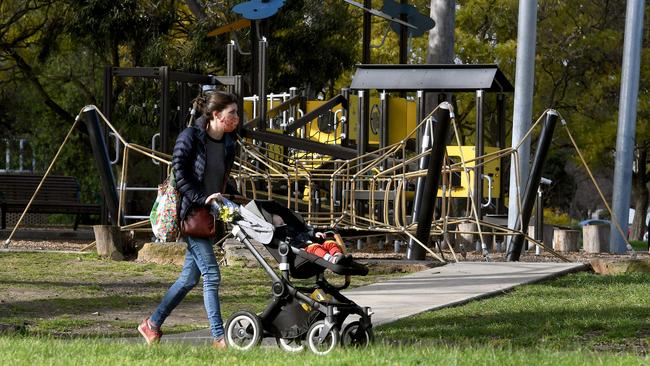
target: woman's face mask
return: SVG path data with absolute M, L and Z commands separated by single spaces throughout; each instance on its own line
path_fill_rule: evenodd
M 221 120 L 223 124 L 224 130 L 227 133 L 235 131 L 237 129 L 239 122 L 239 117 L 237 113 L 238 109 L 237 108 L 237 104 L 234 103 L 227 106 L 221 113 Z

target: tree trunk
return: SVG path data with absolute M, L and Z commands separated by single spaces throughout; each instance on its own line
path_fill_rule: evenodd
M 644 234 L 646 230 L 646 217 L 648 209 L 648 202 L 649 196 L 647 186 L 642 192 L 638 194 L 634 194 L 634 204 L 635 212 L 631 228 L 630 235 L 630 240 L 642 240 Z
M 436 24 L 429 32 L 427 55 L 426 62 L 429 64 L 452 64 L 455 56 L 454 49 L 455 13 L 456 4 L 456 0 L 431 0 L 430 5 L 430 15 Z M 426 97 L 426 110 L 430 111 L 438 105 L 438 93 L 428 93 Z M 450 96 L 446 99 L 450 102 Z
M 630 232 L 629 240 L 643 240 L 643 236 L 646 231 L 646 218 L 650 196 L 648 188 L 648 179 L 647 164 L 646 164 L 648 152 L 647 148 L 639 148 L 638 160 L 636 162 L 636 172 L 633 173 L 632 186 L 633 186 L 632 193 L 635 211 L 633 221 Z

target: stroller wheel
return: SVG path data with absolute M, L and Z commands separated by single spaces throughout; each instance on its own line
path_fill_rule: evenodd
M 284 338 L 276 337 L 276 341 L 279 347 L 283 350 L 287 352 L 302 352 L 304 349 L 304 344 L 300 338 Z
M 372 329 L 363 329 L 359 321 L 354 321 L 347 325 L 344 329 L 341 336 L 341 342 L 343 346 L 362 347 L 366 347 L 373 342 L 374 338 L 373 334 Z
M 238 311 L 231 316 L 226 325 L 226 341 L 229 347 L 239 350 L 248 350 L 260 344 L 262 337 L 262 323 L 257 315 L 248 311 Z
M 314 323 L 310 328 L 307 335 L 307 342 L 310 350 L 316 354 L 320 355 L 324 355 L 328 353 L 334 349 L 339 342 L 339 333 L 336 327 L 331 328 L 329 332 L 324 336 L 322 342 L 318 341 L 321 334 L 325 327 L 325 322 L 321 320 Z

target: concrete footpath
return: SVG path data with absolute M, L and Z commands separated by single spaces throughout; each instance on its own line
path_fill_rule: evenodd
M 532 283 L 556 277 L 568 273 L 587 269 L 583 263 L 535 263 L 513 262 L 463 262 L 444 265 L 398 278 L 353 289 L 344 294 L 361 306 L 370 306 L 375 313 L 372 317 L 374 326 L 385 324 L 423 312 L 461 304 L 474 300 L 497 295 L 520 285 Z
M 345 295 L 361 306 L 370 306 L 374 312 L 372 320 L 375 327 L 423 312 L 461 304 L 474 300 L 501 294 L 517 286 L 549 279 L 569 273 L 587 269 L 586 264 L 574 263 L 478 262 L 463 262 L 444 265 L 390 280 L 344 291 Z M 163 336 L 162 340 L 166 342 L 183 342 L 200 343 L 212 341 L 207 329 L 193 332 Z

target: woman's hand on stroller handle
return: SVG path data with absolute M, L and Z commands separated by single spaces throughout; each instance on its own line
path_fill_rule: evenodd
M 229 206 L 235 206 L 248 203 L 251 200 L 244 196 L 231 194 L 213 193 L 206 198 L 205 205 L 212 205 L 213 202 L 216 202 L 218 204 L 225 204 Z
M 237 208 L 239 205 L 236 203 L 226 198 L 223 194 L 219 193 L 214 193 L 209 196 L 206 200 L 206 204 L 208 204 L 212 207 L 215 208 L 219 208 L 222 206 Z
M 221 194 L 222 193 L 215 193 L 211 194 L 206 198 L 205 203 L 207 205 L 212 205 L 216 202 L 221 202 L 221 201 L 223 197 Z
M 218 194 L 211 195 L 212 199 L 205 201 L 207 202 L 209 201 L 210 208 L 211 213 L 217 218 L 225 222 L 232 222 L 237 220 L 240 216 L 239 210 L 240 206 L 235 202 L 231 201 L 223 196 L 222 194 L 216 193 Z

